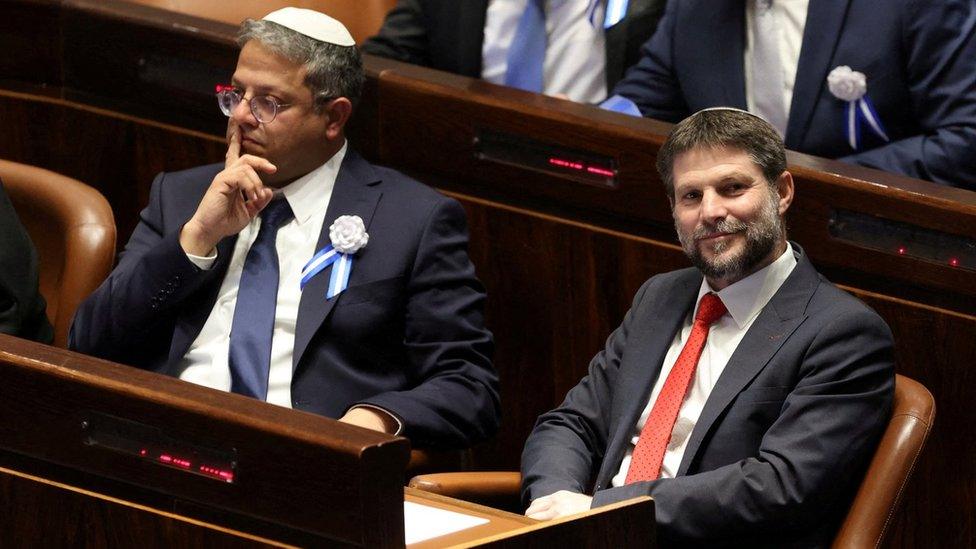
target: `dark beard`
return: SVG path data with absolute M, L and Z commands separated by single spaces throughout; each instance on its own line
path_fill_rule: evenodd
M 750 224 L 737 219 L 724 219 L 714 225 L 705 225 L 698 227 L 690 238 L 678 231 L 678 236 L 685 254 L 700 271 L 709 279 L 722 280 L 733 282 L 740 280 L 753 271 L 757 265 L 771 254 L 780 240 L 782 233 L 782 221 L 778 214 L 777 194 L 771 193 L 769 199 L 764 203 L 758 218 Z M 716 232 L 730 233 L 745 231 L 746 240 L 743 251 L 739 254 L 722 260 L 706 260 L 697 244 L 698 240 L 708 234 Z M 713 246 L 713 253 L 720 253 L 728 245 L 723 242 Z

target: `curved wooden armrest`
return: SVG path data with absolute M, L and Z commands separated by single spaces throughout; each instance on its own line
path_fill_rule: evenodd
M 503 472 L 461 472 L 426 474 L 413 477 L 410 481 L 409 486 L 417 489 L 507 510 L 521 512 L 520 497 L 521 473 L 512 471 Z

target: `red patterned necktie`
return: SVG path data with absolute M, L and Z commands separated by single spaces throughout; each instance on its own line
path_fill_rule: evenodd
M 635 447 L 625 483 L 654 480 L 659 477 L 664 455 L 672 433 L 676 419 L 703 350 L 710 326 L 728 311 L 719 297 L 713 293 L 708 293 L 701 299 L 690 335 L 671 370 L 646 422 L 642 428 L 638 442 Z

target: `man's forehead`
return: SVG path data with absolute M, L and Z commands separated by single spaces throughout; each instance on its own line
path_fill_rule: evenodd
M 675 181 L 686 177 L 701 178 L 725 177 L 737 174 L 756 176 L 762 176 L 762 171 L 747 152 L 737 148 L 724 146 L 714 147 L 694 147 L 676 155 L 673 162 L 673 173 Z
M 257 40 L 250 40 L 243 47 L 240 53 L 235 71 L 232 77 L 232 83 L 264 90 L 280 90 L 304 85 L 307 68 L 303 64 L 294 62 L 272 51 Z

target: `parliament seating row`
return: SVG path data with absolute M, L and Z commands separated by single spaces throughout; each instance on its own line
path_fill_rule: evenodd
M 538 414 L 554 406 L 582 375 L 588 361 L 622 317 L 637 286 L 650 275 L 688 265 L 673 235 L 669 209 L 652 164 L 669 126 L 385 60 L 367 58 L 367 90 L 354 120 L 353 144 L 371 160 L 401 169 L 461 200 L 469 215 L 472 258 L 490 294 L 487 319 L 497 341 L 496 364 L 503 382 L 504 424 L 498 438 L 473 450 L 469 466 L 516 469 L 521 445 Z M 132 231 L 154 173 L 216 161 L 223 157 L 222 120 L 213 105 L 212 84 L 230 77 L 236 57 L 232 26 L 146 8 L 136 12 L 119 3 L 96 8 L 77 1 L 56 3 L 19 0 L 10 3 L 25 23 L 3 30 L 0 46 L 22 54 L 0 59 L 0 106 L 8 115 L 8 132 L 0 136 L 2 156 L 52 169 L 98 185 L 113 206 L 121 241 Z M 976 273 L 972 260 L 972 235 L 976 234 L 976 194 L 794 153 L 788 159 L 797 181 L 797 197 L 787 221 L 790 232 L 822 272 L 878 310 L 895 332 L 899 373 L 919 380 L 933 392 L 940 417 L 892 529 L 892 546 L 912 546 L 923 541 L 947 546 L 976 544 L 976 465 L 959 458 L 976 453 L 970 401 L 976 388 L 971 366 L 976 356 Z M 38 32 L 63 36 L 59 47 L 29 48 Z M 84 127 L 86 139 L 76 139 L 76 128 Z M 577 164 L 596 171 L 581 174 Z

